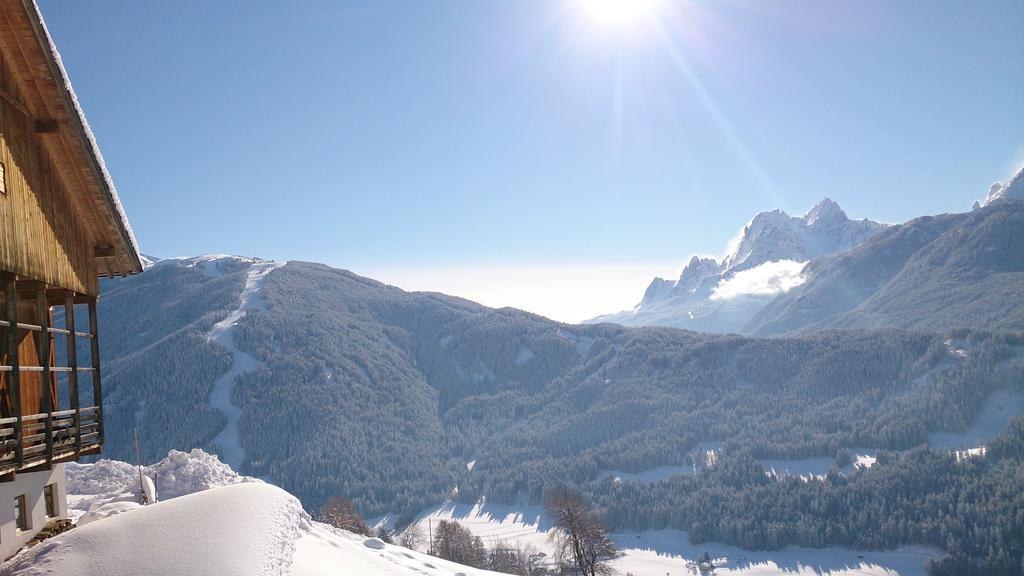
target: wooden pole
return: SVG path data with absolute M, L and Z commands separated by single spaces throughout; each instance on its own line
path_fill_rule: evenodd
M 133 429 L 136 458 L 140 487 L 140 493 L 143 505 L 149 504 L 143 480 L 138 434 L 137 428 Z
M 50 329 L 49 307 L 46 297 L 46 289 L 44 285 L 36 291 L 36 305 L 38 321 L 41 328 L 37 336 L 37 349 L 42 369 L 41 377 L 42 395 L 42 407 L 41 412 L 47 414 L 44 422 L 47 466 L 51 466 L 53 458 L 53 411 L 54 401 L 51 383 L 50 340 L 51 336 Z
M 88 304 L 89 318 L 89 329 L 91 336 L 91 352 L 93 383 L 93 400 L 96 411 L 98 438 L 98 442 L 102 445 L 104 441 L 104 432 L 102 398 L 100 364 L 99 347 L 98 328 L 96 304 L 96 299 L 92 299 Z
M 66 338 L 67 348 L 66 352 L 68 365 L 71 369 L 68 376 L 69 388 L 69 397 L 72 411 L 74 409 L 73 423 L 75 430 L 75 455 L 80 455 L 82 443 L 80 405 L 77 374 L 78 370 L 77 353 L 77 345 L 75 332 L 74 301 L 74 295 L 70 292 L 65 295 L 64 307 L 65 313 L 65 326 L 69 333 Z
M 16 469 L 20 469 L 23 461 L 23 448 L 22 444 L 23 428 L 23 417 L 20 396 L 20 374 L 19 347 L 17 323 L 17 303 L 16 280 L 14 274 L 9 274 L 4 277 L 4 281 L 7 318 L 9 325 L 7 331 L 7 343 L 8 363 L 11 367 L 8 380 L 10 397 L 12 406 L 13 414 L 17 419 L 15 423 L 15 455 Z

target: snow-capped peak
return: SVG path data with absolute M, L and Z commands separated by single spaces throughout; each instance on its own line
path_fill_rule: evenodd
M 791 290 L 805 281 L 804 264 L 815 258 L 849 250 L 888 226 L 871 220 L 850 220 L 838 203 L 826 197 L 801 217 L 792 216 L 781 210 L 764 211 L 756 215 L 729 244 L 724 259 L 692 257 L 674 282 L 655 277 L 640 302 L 632 311 L 598 317 L 594 321 L 609 321 L 632 325 L 667 325 L 714 332 L 738 331 L 773 295 Z
M 822 223 L 827 223 L 835 221 L 843 222 L 849 219 L 839 204 L 830 198 L 826 197 L 809 211 L 804 215 L 803 219 L 809 227 Z
M 837 202 L 826 197 L 802 217 L 793 217 L 780 210 L 759 213 L 744 229 L 738 241 L 733 243 L 734 249 L 723 261 L 724 271 L 738 271 L 780 260 L 806 261 L 816 257 L 846 250 L 862 242 L 886 226 L 869 220 L 854 221 L 849 219 Z
M 998 200 L 1006 198 L 1024 199 L 1024 165 L 1022 165 L 1011 179 L 1005 184 L 998 182 L 993 183 L 985 200 L 980 206 L 987 206 Z
M 721 272 L 721 265 L 717 260 L 713 258 L 693 256 L 689 262 L 684 268 L 674 286 L 676 288 L 689 290 L 695 288 L 708 276 L 715 275 Z
M 241 264 L 284 264 L 262 258 L 225 254 L 204 254 L 195 256 L 154 259 L 146 268 L 174 265 L 187 268 L 198 268 L 210 276 L 217 277 L 223 274 L 222 265 Z

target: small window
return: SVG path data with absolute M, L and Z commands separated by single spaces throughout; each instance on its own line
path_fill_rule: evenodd
M 25 495 L 20 495 L 15 498 L 16 524 L 16 528 L 18 533 L 29 530 L 29 524 L 27 504 L 27 500 Z
M 55 494 L 56 490 L 55 484 L 47 484 L 44 489 L 44 499 L 47 518 L 53 518 L 57 516 L 56 498 Z
M 5 165 L 0 161 L 0 195 L 7 195 L 6 180 L 6 174 Z

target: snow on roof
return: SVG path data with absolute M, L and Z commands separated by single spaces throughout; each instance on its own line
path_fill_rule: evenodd
M 105 190 L 112 209 L 131 251 L 131 255 L 138 267 L 139 271 L 143 270 L 139 247 L 133 231 L 119 198 L 116 188 L 108 171 L 94 134 L 91 129 L 72 85 L 57 48 L 48 30 L 36 0 L 32 0 L 30 16 L 34 16 L 50 51 L 48 55 L 52 60 L 60 75 L 60 79 L 67 94 L 78 121 L 78 126 L 88 145 L 89 151 L 102 177 Z

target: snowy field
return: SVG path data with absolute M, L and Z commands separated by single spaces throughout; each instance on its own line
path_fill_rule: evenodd
M 968 430 L 963 433 L 939 432 L 928 434 L 928 444 L 934 449 L 976 453 L 990 441 L 1005 430 L 1011 419 L 1024 413 L 1024 393 L 1005 390 L 997 390 L 985 400 L 978 415 Z
M 790 475 L 809 479 L 825 477 L 835 465 L 834 457 L 819 457 L 815 458 L 788 460 L 780 459 L 764 459 L 759 461 L 767 472 L 777 476 Z M 875 462 L 878 451 L 873 449 L 855 448 L 849 450 L 851 458 L 851 463 L 841 468 L 840 472 L 844 474 L 850 474 L 858 467 L 870 468 Z
M 631 473 L 619 471 L 604 471 L 599 474 L 598 479 L 611 477 L 617 481 L 630 481 L 651 482 L 662 481 L 674 476 L 682 474 L 691 475 L 696 473 L 696 468 L 693 464 L 686 466 L 663 466 L 648 470 L 636 473 Z
M 617 533 L 612 535 L 624 555 L 613 563 L 620 574 L 632 573 L 636 576 L 679 576 L 691 574 L 692 562 L 706 550 L 716 559 L 715 575 L 774 576 L 782 575 L 883 576 L 925 576 L 924 565 L 927 560 L 941 555 L 940 551 L 922 547 L 907 547 L 885 552 L 860 552 L 836 548 L 816 549 L 789 548 L 771 552 L 751 552 L 732 546 L 716 543 L 691 545 L 685 532 L 674 530 L 661 530 L 636 533 Z M 439 520 L 455 520 L 483 539 L 488 546 L 500 542 L 512 542 L 531 545 L 551 557 L 553 551 L 548 539 L 552 525 L 539 506 L 496 505 L 482 502 L 475 505 L 449 503 L 422 513 L 417 522 L 425 535 Z
M 492 572 L 476 570 L 311 521 L 296 498 L 278 488 L 255 479 L 238 475 L 216 458 L 198 449 L 188 453 L 173 451 L 162 462 L 141 469 L 147 477 L 154 477 L 164 500 L 144 507 L 139 504 L 141 493 L 138 468 L 123 462 L 103 460 L 94 464 L 69 464 L 69 507 L 79 526 L 25 551 L 0 566 L 0 576 L 46 576 L 56 574 L 77 574 L 93 576 L 199 576 L 336 576 L 494 576 Z
M 347 575 L 448 575 L 483 576 L 491 573 L 460 566 L 414 551 L 348 533 L 311 521 L 293 496 L 261 481 L 236 474 L 217 458 L 198 449 L 188 453 L 173 451 L 164 460 L 141 469 L 146 478 L 155 478 L 160 502 L 142 507 L 139 469 L 127 463 L 114 461 L 68 465 L 69 508 L 79 526 L 24 552 L 0 567 L 0 576 L 39 576 L 58 573 L 88 574 L 98 576 L 136 574 L 159 576 L 185 574 L 312 576 Z M 940 551 L 920 547 L 906 547 L 894 551 L 861 553 L 837 548 L 815 550 L 792 548 L 771 552 L 753 552 L 722 544 L 690 545 L 685 531 L 662 530 L 612 534 L 624 555 L 613 563 L 620 574 L 681 576 L 692 573 L 693 560 L 707 550 L 716 560 L 716 575 L 772 576 L 776 575 L 923 576 L 925 560 L 942 555 Z M 426 535 L 442 519 L 458 521 L 490 545 L 502 542 L 530 545 L 552 558 L 549 536 L 552 526 L 540 507 L 480 503 L 473 505 L 446 504 L 421 514 L 418 523 Z
M 970 427 L 964 433 L 946 432 L 933 432 L 928 435 L 928 444 L 932 449 L 957 452 L 962 458 L 983 454 L 985 445 L 1004 431 L 1012 418 L 1024 414 L 1024 393 L 1005 390 L 996 390 L 986 399 Z M 829 457 L 792 460 L 768 459 L 760 461 L 766 471 L 779 475 L 791 475 L 806 478 L 815 478 L 825 476 L 834 464 L 833 458 Z M 870 467 L 874 462 L 878 451 L 873 449 L 853 448 L 849 450 L 853 462 L 840 470 L 844 474 L 851 473 L 856 466 Z

